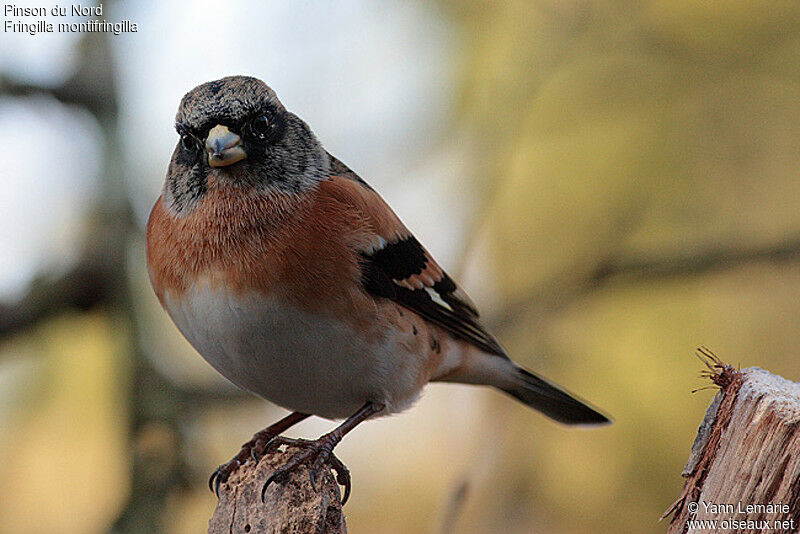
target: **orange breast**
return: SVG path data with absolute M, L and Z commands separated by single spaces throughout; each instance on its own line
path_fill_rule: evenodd
M 179 298 L 201 276 L 212 284 L 224 284 L 229 291 L 241 293 L 255 291 L 271 296 L 279 296 L 310 310 L 353 315 L 355 309 L 374 308 L 371 298 L 360 290 L 358 258 L 350 244 L 357 240 L 363 219 L 330 197 L 313 192 L 300 195 L 277 193 L 267 195 L 230 186 L 211 186 L 206 195 L 190 213 L 179 215 L 172 213 L 160 197 L 149 217 L 147 232 L 147 259 L 152 286 L 163 304 L 166 291 Z

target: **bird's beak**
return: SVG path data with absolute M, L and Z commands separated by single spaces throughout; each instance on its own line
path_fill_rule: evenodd
M 205 148 L 208 155 L 209 165 L 213 167 L 219 167 L 231 165 L 246 158 L 247 154 L 241 145 L 241 138 L 229 130 L 226 126 L 221 125 L 217 125 L 211 129 L 205 142 Z

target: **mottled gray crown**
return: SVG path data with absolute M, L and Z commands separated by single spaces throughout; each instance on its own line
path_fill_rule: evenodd
M 222 123 L 237 122 L 263 110 L 268 105 L 280 110 L 284 109 L 275 92 L 261 80 L 247 76 L 229 76 L 197 86 L 186 94 L 181 101 L 176 118 L 176 124 L 180 127 L 201 131 Z

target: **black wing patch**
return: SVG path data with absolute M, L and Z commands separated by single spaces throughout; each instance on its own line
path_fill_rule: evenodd
M 371 254 L 370 260 L 380 271 L 384 273 L 392 280 L 402 280 L 422 273 L 427 264 L 427 256 L 424 249 L 414 236 L 410 236 L 387 245 Z
M 446 274 L 430 288 L 410 289 L 394 282 L 423 272 L 427 263 L 427 257 L 424 249 L 412 235 L 371 253 L 361 253 L 362 265 L 362 283 L 366 290 L 376 296 L 390 299 L 407 308 L 446 330 L 456 337 L 469 342 L 489 353 L 507 358 L 505 352 L 492 335 L 487 332 L 477 320 L 477 312 L 452 294 L 458 288 L 451 278 Z M 435 292 L 442 302 L 438 302 L 430 295 L 429 290 Z

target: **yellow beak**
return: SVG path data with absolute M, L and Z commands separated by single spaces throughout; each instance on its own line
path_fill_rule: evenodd
M 205 142 L 205 148 L 208 155 L 209 165 L 213 167 L 220 167 L 230 165 L 247 158 L 247 154 L 241 145 L 241 138 L 229 130 L 226 126 L 221 125 L 217 125 L 211 129 Z

